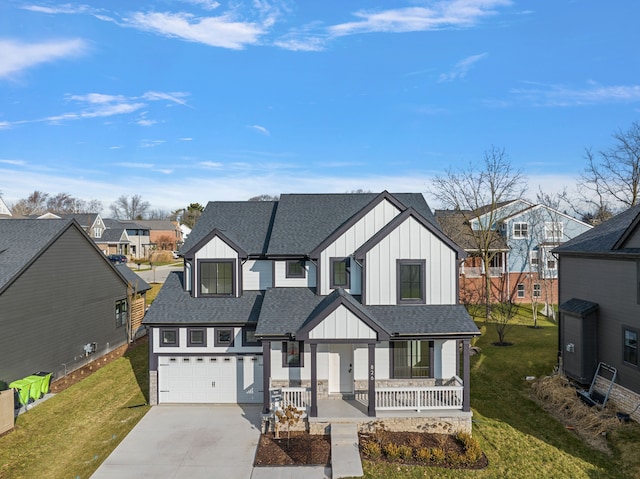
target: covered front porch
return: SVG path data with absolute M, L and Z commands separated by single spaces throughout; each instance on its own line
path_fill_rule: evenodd
M 271 346 L 263 341 L 264 354 L 265 390 L 270 392 L 264 396 L 263 412 L 267 414 L 277 408 L 284 408 L 291 405 L 302 411 L 310 418 L 331 416 L 337 407 L 342 412 L 371 417 L 381 417 L 387 413 L 404 414 L 444 411 L 456 411 L 469 412 L 470 339 L 432 339 L 378 343 L 374 342 L 327 343 L 317 340 L 308 343 L 308 379 L 284 380 L 271 379 Z M 396 377 L 408 366 L 396 364 L 399 356 L 407 356 L 406 344 L 416 345 L 427 358 L 416 359 L 416 355 L 409 355 L 409 366 L 413 367 L 413 377 Z M 440 377 L 442 372 L 449 372 L 452 376 Z M 380 378 L 376 374 L 377 368 L 381 370 Z

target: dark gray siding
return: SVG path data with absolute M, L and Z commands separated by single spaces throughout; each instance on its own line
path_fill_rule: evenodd
M 640 393 L 640 370 L 623 362 L 622 356 L 623 332 L 624 326 L 640 329 L 640 306 L 637 300 L 637 269 L 635 260 L 618 260 L 577 257 L 562 255 L 560 261 L 560 303 L 576 298 L 598 303 L 597 320 L 597 359 L 618 368 L 618 384 Z
M 127 294 L 126 284 L 101 255 L 77 229 L 70 227 L 0 296 L 0 390 L 3 382 L 8 383 L 37 371 L 50 371 L 58 375 L 63 374 L 66 366 L 68 370 L 79 367 L 87 361 L 83 356 L 85 343 L 97 342 L 97 352 L 91 359 L 126 342 L 126 327 L 115 327 L 115 302 L 119 299 L 125 299 Z

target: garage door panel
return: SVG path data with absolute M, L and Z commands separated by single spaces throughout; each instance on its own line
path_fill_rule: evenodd
M 199 357 L 166 357 L 160 356 L 159 361 L 158 373 L 159 403 L 261 403 L 263 398 L 262 375 L 262 356 L 239 357 L 233 356 Z

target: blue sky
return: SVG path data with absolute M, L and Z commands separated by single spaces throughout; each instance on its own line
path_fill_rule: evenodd
M 345 192 L 353 189 L 426 192 L 433 175 L 479 160 L 492 145 L 504 148 L 513 166 L 520 167 L 530 180 L 530 193 L 571 188 L 585 165 L 584 148 L 601 149 L 613 145 L 612 132 L 629 127 L 640 115 L 639 1 L 635 0 L 608 2 L 570 0 L 315 1 L 223 0 L 48 2 L 5 0 L 0 3 L 0 192 L 8 204 L 36 190 L 101 200 L 106 207 L 120 195 L 140 194 L 155 209 L 171 210 L 195 202 L 248 199 L 252 195 L 294 192 Z

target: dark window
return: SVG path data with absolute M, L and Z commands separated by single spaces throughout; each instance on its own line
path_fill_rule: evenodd
M 303 261 L 286 261 L 286 278 L 305 278 L 305 269 Z
M 206 339 L 206 329 L 197 328 L 199 329 L 189 328 L 187 334 L 188 341 L 187 344 L 188 347 L 206 347 L 207 343 Z
M 513 228 L 513 238 L 527 238 L 528 236 L 528 224 L 526 223 L 514 223 Z
M 127 301 L 128 300 L 125 299 L 116 301 L 115 310 L 115 320 L 117 328 L 126 325 L 127 321 Z
M 524 298 L 525 296 L 525 285 L 521 283 L 517 285 L 517 297 L 520 298 Z
M 172 328 L 170 329 L 160 329 L 160 346 L 179 346 L 178 328 Z
M 262 343 L 255 337 L 255 331 L 256 331 L 255 327 L 245 327 L 243 330 L 243 346 L 258 346 Z
M 334 289 L 340 287 L 347 289 L 350 287 L 350 265 L 349 258 L 331 258 L 330 263 L 330 269 L 331 281 L 330 288 Z
M 398 260 L 398 266 L 397 270 L 398 278 L 398 303 L 425 303 L 425 270 L 426 262 L 423 260 Z
M 432 341 L 425 341 L 416 340 L 412 341 L 395 341 L 391 343 L 393 347 L 393 378 L 422 378 L 431 377 L 431 370 L 430 368 L 433 345 Z
M 215 346 L 225 346 L 229 347 L 234 345 L 234 330 L 231 328 L 215 328 Z
M 533 287 L 533 297 L 539 298 L 541 295 L 541 285 L 539 284 L 534 284 Z
M 215 295 L 230 296 L 234 294 L 234 260 L 221 260 L 219 261 L 203 261 L 199 263 L 200 273 L 200 293 L 203 295 Z
M 304 350 L 302 341 L 288 341 L 282 343 L 283 361 L 283 367 L 303 367 L 303 352 Z
M 624 329 L 623 358 L 626 363 L 632 364 L 636 366 L 638 365 L 638 335 L 637 331 L 629 329 Z

